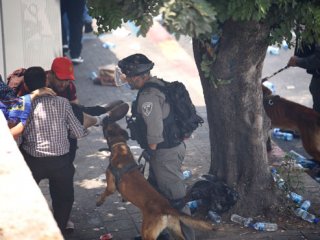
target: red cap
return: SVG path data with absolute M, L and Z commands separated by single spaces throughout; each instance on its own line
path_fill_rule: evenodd
M 51 69 L 60 80 L 75 80 L 74 73 L 74 69 L 71 60 L 65 57 L 59 57 L 55 58 L 51 66 Z

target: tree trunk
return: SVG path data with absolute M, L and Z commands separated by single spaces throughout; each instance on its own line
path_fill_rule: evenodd
M 209 81 L 201 70 L 200 64 L 203 56 L 208 54 L 208 48 L 205 43 L 197 39 L 193 39 L 194 54 L 200 76 L 205 98 L 210 133 L 211 151 L 211 166 L 209 172 L 216 175 L 238 191 L 240 198 L 232 212 L 242 213 L 253 216 L 262 213 L 264 209 L 268 209 L 273 202 L 270 185 L 271 181 L 270 172 L 268 168 L 265 134 L 263 130 L 263 120 L 264 112 L 262 103 L 261 74 L 266 51 L 268 45 L 267 41 L 269 30 L 267 26 L 257 22 L 226 21 L 222 28 L 222 34 L 215 52 L 216 57 L 211 66 L 211 72 L 216 79 L 231 80 L 231 84 L 219 85 L 216 89 Z

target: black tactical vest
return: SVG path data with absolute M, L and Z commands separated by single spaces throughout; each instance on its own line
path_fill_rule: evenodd
M 132 122 L 131 123 L 127 121 L 131 134 L 131 139 L 136 140 L 143 149 L 148 148 L 147 135 L 147 128 L 141 113 L 138 113 L 137 108 L 139 97 L 141 92 L 149 86 L 145 86 L 139 90 L 136 100 L 132 102 L 132 117 L 128 120 Z M 174 117 L 173 111 L 171 106 L 170 111 L 168 116 L 163 120 L 163 135 L 164 141 L 158 144 L 157 145 L 157 149 L 161 149 L 170 148 L 177 146 L 182 142 L 181 138 L 179 137 L 180 131 L 176 124 Z M 132 125 L 130 128 L 130 124 Z

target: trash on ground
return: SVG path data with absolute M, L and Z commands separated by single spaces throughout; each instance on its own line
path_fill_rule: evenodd
M 101 235 L 99 239 L 102 240 L 111 240 L 113 237 L 111 233 L 107 233 L 103 235 Z
M 281 139 L 285 141 L 292 141 L 293 139 L 293 134 L 285 132 L 280 131 L 280 129 L 278 128 L 274 128 L 273 131 L 272 135 L 276 138 L 279 139 Z
M 257 222 L 251 225 L 252 227 L 253 228 L 259 231 L 277 231 L 278 229 L 278 225 L 276 223 L 262 222 Z
M 197 200 L 202 199 L 202 208 L 208 209 L 207 211 L 211 210 L 219 214 L 228 211 L 237 201 L 239 197 L 238 193 L 233 189 L 213 175 L 208 174 L 202 175 L 201 179 L 194 183 L 188 191 L 187 196 L 190 202 L 192 200 Z
M 237 223 L 245 227 L 249 227 L 250 223 L 254 220 L 251 217 L 247 218 L 241 216 L 236 214 L 232 214 L 231 217 L 231 221 L 235 223 Z
M 208 213 L 208 217 L 213 223 L 220 224 L 221 222 L 221 216 L 217 213 L 215 211 L 209 210 Z
M 117 46 L 113 43 L 109 42 L 104 42 L 102 45 L 102 47 L 108 49 L 114 48 Z
M 275 94 L 275 87 L 273 83 L 269 81 L 264 81 L 262 84 L 270 90 L 271 90 L 272 94 Z
M 271 55 L 279 55 L 280 51 L 279 47 L 269 46 L 267 49 L 267 53 L 269 53 Z
M 285 87 L 287 88 L 286 89 L 290 90 L 295 89 L 295 86 L 293 85 L 289 85 Z
M 184 180 L 188 179 L 192 177 L 192 172 L 190 170 L 187 170 L 183 171 L 183 178 Z
M 314 161 L 306 158 L 300 154 L 294 151 L 295 150 L 290 150 L 288 154 L 286 154 L 290 157 L 305 168 L 307 168 L 312 169 L 318 165 L 319 164 Z

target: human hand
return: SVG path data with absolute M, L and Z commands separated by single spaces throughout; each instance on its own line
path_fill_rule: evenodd
M 145 150 L 144 150 L 142 154 L 142 155 L 145 159 L 145 160 L 149 162 L 155 158 L 155 154 L 156 150 L 153 150 L 149 148 Z
M 296 56 L 292 56 L 289 60 L 287 64 L 287 66 L 296 66 L 297 57 Z
M 42 95 L 47 95 L 56 96 L 56 94 L 52 89 L 47 87 L 45 87 L 38 89 L 33 91 L 33 92 L 30 93 L 31 97 L 31 99 L 33 99 L 37 97 L 44 96 Z

